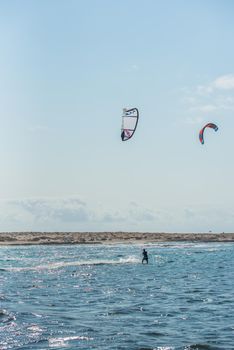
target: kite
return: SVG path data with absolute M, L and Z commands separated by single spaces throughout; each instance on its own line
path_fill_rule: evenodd
M 130 139 L 134 134 L 137 127 L 139 116 L 139 112 L 137 108 L 128 109 L 124 108 L 123 111 L 122 120 L 121 137 L 122 141 L 126 141 Z
M 216 125 L 212 123 L 209 123 L 207 124 L 200 130 L 199 135 L 199 139 L 202 145 L 203 143 L 204 145 L 204 135 L 203 137 L 204 131 L 207 127 L 215 130 L 216 132 L 218 129 L 217 125 Z

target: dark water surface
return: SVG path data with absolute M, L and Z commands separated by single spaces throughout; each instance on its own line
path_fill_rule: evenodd
M 163 350 L 234 350 L 234 244 L 226 243 L 216 243 L 192 244 L 173 243 L 145 245 L 149 255 L 149 265 L 141 265 L 141 255 L 142 245 L 76 245 L 0 247 L 0 349 L 39 349 L 43 350 L 52 348 L 63 349 L 109 349 L 148 350 L 152 349 Z

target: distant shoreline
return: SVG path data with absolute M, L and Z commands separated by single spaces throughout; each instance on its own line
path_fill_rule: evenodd
M 113 244 L 124 243 L 129 244 L 144 243 L 171 242 L 234 242 L 234 233 L 168 233 L 160 232 L 162 233 L 142 232 L 0 232 L 0 245 L 28 245 L 59 244 Z

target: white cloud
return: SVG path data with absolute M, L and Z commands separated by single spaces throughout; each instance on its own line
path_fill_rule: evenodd
M 56 220 L 62 222 L 80 222 L 92 220 L 91 219 L 93 215 L 91 211 L 86 208 L 86 203 L 78 198 L 72 197 L 71 198 L 61 199 L 57 199 L 39 198 L 16 200 L 11 200 L 7 202 L 8 208 L 10 207 L 12 214 L 16 212 L 26 219 L 26 218 L 30 218 L 30 221 L 38 224 L 43 223 L 50 221 Z
M 217 99 L 217 108 L 220 108 L 218 109 L 227 111 L 229 110 L 232 111 L 234 110 L 234 96 L 218 96 Z
M 95 208 L 78 197 L 69 197 L 67 198 L 33 198 L 17 200 L 0 201 L 0 227 L 1 231 L 104 231 L 108 230 L 115 231 L 145 231 L 184 232 L 189 231 L 204 232 L 210 229 L 214 230 L 228 231 L 233 227 L 234 221 L 234 216 L 232 208 L 227 209 L 209 206 L 199 207 L 190 206 L 186 208 L 171 207 L 167 207 L 160 211 L 152 208 L 148 208 L 134 202 L 130 203 L 126 206 L 119 209 L 115 209 Z
M 87 203 L 78 197 L 69 197 L 65 198 L 31 198 L 0 201 L 0 224 L 1 230 L 20 231 L 31 230 L 42 231 L 71 230 L 88 229 L 101 230 L 106 228 L 114 230 L 118 227 L 127 228 L 128 225 L 137 226 L 142 222 L 147 223 L 153 222 L 157 220 L 157 216 L 155 212 L 149 208 L 145 208 L 133 202 L 126 207 L 119 210 L 111 209 L 106 210 L 104 206 L 100 208 Z
M 192 88 L 184 88 L 182 102 L 186 108 L 187 118 L 186 123 L 196 124 L 200 121 L 201 122 L 210 114 L 218 116 L 225 111 L 227 114 L 227 111 L 234 111 L 234 95 L 232 89 L 234 89 L 234 74 L 220 76 L 208 83 L 203 85 L 199 85 Z
M 99 220 L 102 222 L 108 222 L 106 223 L 115 222 L 123 223 L 134 222 L 139 222 L 146 221 L 144 222 L 152 221 L 156 220 L 156 214 L 152 210 L 143 207 L 134 202 L 131 202 L 128 208 L 122 210 L 122 212 L 118 211 L 112 212 L 105 212 L 99 216 Z
M 128 212 L 128 219 L 131 221 L 152 221 L 156 220 L 156 215 L 152 210 L 138 206 L 131 206 Z
M 198 95 L 206 96 L 210 95 L 213 91 L 213 85 L 211 84 L 207 84 L 209 85 L 198 85 L 195 90 L 195 93 Z
M 115 212 L 113 213 L 109 212 L 104 212 L 104 214 L 102 214 L 100 218 L 99 217 L 100 222 L 105 223 L 126 223 L 127 217 L 122 214 L 119 212 Z
M 195 90 L 198 95 L 202 95 L 205 96 L 209 95 L 213 93 L 217 90 L 229 90 L 234 89 L 234 74 L 230 74 L 226 75 L 220 76 L 215 79 L 209 83 L 204 85 L 198 85 Z
M 221 76 L 214 80 L 212 84 L 213 87 L 217 89 L 222 89 L 227 90 L 234 89 L 234 74 L 231 74 L 227 75 Z

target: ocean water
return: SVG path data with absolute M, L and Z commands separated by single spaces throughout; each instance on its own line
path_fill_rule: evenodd
M 142 245 L 71 245 L 0 247 L 0 349 L 42 349 L 79 349 L 178 350 L 234 350 L 234 243 L 175 243 Z M 146 248 L 149 255 L 149 265 L 141 265 L 141 256 L 142 248 Z

